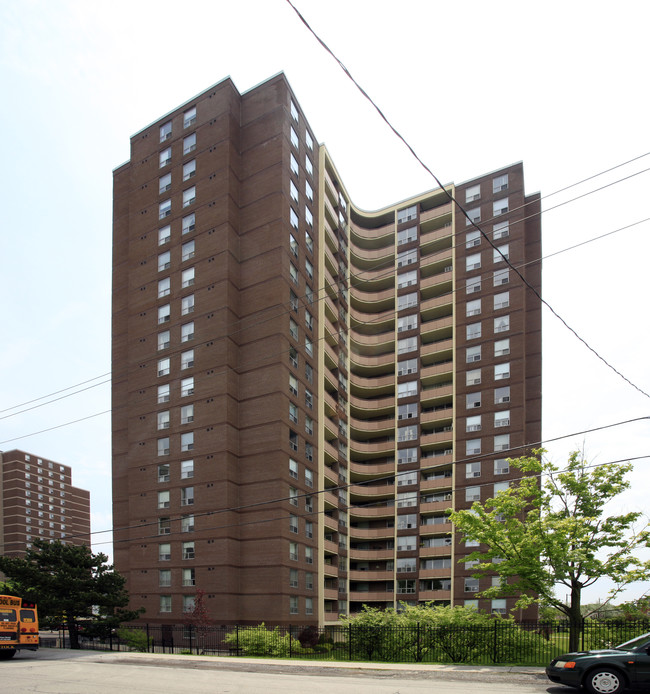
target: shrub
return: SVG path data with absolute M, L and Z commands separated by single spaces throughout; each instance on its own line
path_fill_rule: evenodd
M 145 631 L 140 629 L 131 629 L 124 627 L 122 627 L 117 630 L 118 637 L 133 651 L 142 652 L 148 652 L 148 649 L 154 639 L 148 639 Z

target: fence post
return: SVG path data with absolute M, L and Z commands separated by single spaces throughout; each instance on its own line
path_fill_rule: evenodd
M 237 623 L 236 628 L 236 653 L 238 656 L 240 652 L 239 647 L 239 626 Z
M 149 625 L 147 622 L 146 627 L 147 649 L 147 651 L 145 652 L 149 653 L 150 643 L 150 638 Z M 154 652 L 152 647 L 152 651 L 150 652 Z
M 421 623 L 417 622 L 416 627 L 416 636 L 417 642 L 416 640 L 417 646 L 416 655 L 417 661 L 415 662 L 420 662 L 421 660 L 421 641 L 420 628 L 420 624 Z
M 352 626 L 351 622 L 348 626 L 348 653 L 349 661 L 352 661 Z
M 582 621 L 581 634 L 581 650 L 583 650 L 584 652 L 585 634 L 585 620 L 583 617 Z
M 190 622 L 190 624 L 188 624 L 189 638 L 189 646 L 190 654 L 192 653 L 193 647 L 193 626 Z
M 498 662 L 498 655 L 497 651 L 498 639 L 497 631 L 498 627 L 498 621 L 496 620 L 494 621 L 493 648 L 493 662 L 496 663 Z
M 290 623 L 289 628 L 289 653 L 290 659 L 292 656 L 292 626 Z

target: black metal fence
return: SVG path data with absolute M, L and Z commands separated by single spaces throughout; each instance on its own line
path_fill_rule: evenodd
M 142 652 L 274 658 L 319 659 L 333 661 L 425 662 L 436 663 L 533 665 L 544 666 L 554 657 L 568 650 L 568 624 L 561 622 L 531 622 L 517 623 L 496 619 L 490 626 L 461 625 L 433 626 L 419 624 L 402 627 L 380 627 L 357 625 L 317 627 L 215 626 L 206 627 L 159 625 L 125 626 L 106 639 L 80 637 L 81 647 L 87 649 L 122 651 L 137 650 Z M 606 648 L 622 643 L 650 630 L 650 622 L 614 621 L 600 622 L 584 620 L 580 635 L 580 648 L 584 650 Z M 69 647 L 69 642 L 64 633 L 40 639 L 43 647 Z

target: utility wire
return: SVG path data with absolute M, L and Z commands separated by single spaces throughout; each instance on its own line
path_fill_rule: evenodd
M 635 389 L 650 400 L 650 395 L 625 376 L 600 354 L 565 321 L 555 310 L 510 262 L 506 256 L 502 253 L 480 226 L 472 220 L 465 209 L 447 189 L 433 172 L 417 154 L 413 148 L 392 124 L 373 100 L 354 78 L 346 67 L 321 38 L 316 33 L 291 1 L 286 0 L 309 31 L 338 64 L 346 75 L 374 108 L 390 129 L 407 148 L 414 158 L 435 181 L 451 202 L 455 204 L 464 217 L 468 220 L 469 225 L 473 226 L 502 257 L 502 258 L 513 270 L 524 284 L 529 288 L 543 305 L 547 307 L 556 318 L 590 351 L 611 370 Z

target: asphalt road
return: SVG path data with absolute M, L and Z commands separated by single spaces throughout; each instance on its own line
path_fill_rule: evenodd
M 467 666 L 403 665 L 371 663 L 365 664 L 344 664 L 304 663 L 195 656 L 181 656 L 42 649 L 38 652 L 20 652 L 13 660 L 0 662 L 2 677 L 2 692 L 8 694 L 35 692 L 42 694 L 105 694 L 118 692 L 144 694 L 176 693 L 209 694 L 287 694 L 308 692 L 312 694 L 424 694 L 467 694 L 478 687 L 481 694 L 568 694 L 574 690 L 553 685 L 548 681 L 540 668 L 488 668 Z

